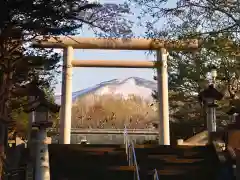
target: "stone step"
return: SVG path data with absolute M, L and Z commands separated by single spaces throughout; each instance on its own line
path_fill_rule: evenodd
M 135 152 L 138 154 L 146 155 L 153 154 L 169 155 L 173 154 L 178 156 L 189 157 L 193 157 L 197 156 L 197 157 L 201 156 L 204 157 L 210 153 L 215 152 L 215 148 L 212 146 L 173 146 L 152 146 L 154 147 L 148 146 L 147 147 L 141 146 L 143 147 L 136 146 L 135 148 Z
M 93 165 L 92 168 L 86 169 L 76 169 L 78 170 L 70 169 L 65 169 L 65 171 L 61 173 L 51 173 L 51 179 L 59 179 L 63 178 L 72 179 L 79 179 L 81 178 L 85 180 L 96 180 L 97 177 L 97 179 L 112 180 L 133 180 L 134 174 L 134 173 L 135 172 L 124 169 L 125 170 L 116 170 L 108 168 L 105 169 L 97 167 Z
M 51 178 L 53 180 L 57 180 L 64 177 L 69 180 L 74 179 L 80 179 L 83 177 L 88 180 L 99 178 L 97 179 L 133 180 L 134 174 L 136 174 L 136 168 L 133 166 L 128 166 L 124 147 L 121 145 L 50 145 L 49 150 Z M 144 146 L 136 145 L 135 151 L 141 180 L 152 180 L 153 178 L 154 169 L 157 169 L 160 180 L 171 180 L 175 179 L 180 180 L 182 179 L 187 180 L 201 180 L 210 178 L 215 179 L 215 175 L 217 167 L 218 159 L 216 153 L 213 148 L 209 146 L 205 147 L 177 146 L 171 147 L 173 146 L 143 145 Z

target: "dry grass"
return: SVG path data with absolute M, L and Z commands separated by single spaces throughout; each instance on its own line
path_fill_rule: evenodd
M 129 128 L 139 128 L 137 129 L 146 128 L 149 126 L 149 122 L 156 120 L 157 114 L 154 110 L 150 105 L 150 102 L 145 101 L 140 98 L 133 96 L 128 99 L 124 99 L 119 96 L 112 97 L 111 95 L 98 96 L 88 95 L 87 97 L 81 98 L 73 105 L 72 110 L 72 127 L 77 128 L 114 128 L 118 129 L 123 128 L 125 124 Z
M 123 129 L 125 124 L 128 129 L 144 129 L 152 127 L 153 124 L 158 124 L 159 119 L 157 110 L 149 104 L 151 103 L 143 100 L 138 97 L 134 96 L 128 99 L 124 99 L 120 96 L 114 97 L 111 95 L 98 96 L 88 95 L 81 98 L 73 105 L 72 110 L 72 128 L 97 129 Z M 187 139 L 191 137 L 197 133 L 202 131 L 202 127 L 200 125 L 198 121 L 193 121 L 189 120 L 184 122 L 180 121 L 170 121 L 171 135 L 171 139 L 174 143 L 178 139 Z

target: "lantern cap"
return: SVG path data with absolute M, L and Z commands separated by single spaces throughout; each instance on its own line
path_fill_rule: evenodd
M 34 101 L 30 103 L 26 106 L 25 105 L 24 112 L 29 113 L 33 111 L 36 111 L 38 108 L 43 107 L 47 107 L 45 108 L 51 112 L 56 113 L 60 111 L 60 106 L 56 104 L 51 102 L 45 98 L 39 98 Z
M 226 114 L 231 115 L 236 114 L 234 113 L 239 113 L 240 112 L 239 109 L 238 111 L 236 107 L 232 106 L 226 113 Z
M 223 94 L 216 89 L 212 83 L 207 89 L 205 89 L 199 93 L 199 98 L 201 101 L 205 101 L 205 99 L 210 98 L 216 100 L 221 100 L 223 98 Z
M 240 114 L 240 99 L 233 99 L 235 100 L 231 100 L 230 105 L 231 105 L 230 109 L 226 112 L 228 115 L 234 115 L 232 114 L 236 113 Z
M 43 90 L 40 89 L 37 82 L 35 81 L 33 81 L 29 83 L 21 86 L 22 87 L 18 88 L 12 92 L 14 96 L 18 97 L 19 96 L 43 96 L 45 94 Z

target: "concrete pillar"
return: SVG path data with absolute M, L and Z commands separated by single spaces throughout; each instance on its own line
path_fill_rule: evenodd
M 34 121 L 35 123 L 35 112 L 33 111 L 29 113 L 28 116 L 28 132 L 27 137 L 28 135 L 27 139 L 28 139 L 27 143 L 27 147 L 31 148 L 30 147 L 31 141 L 32 125 Z M 35 100 L 35 97 L 33 96 L 29 96 L 28 98 L 28 102 L 30 103 Z
M 73 59 L 74 54 L 74 50 L 73 47 L 70 46 L 64 49 L 62 76 L 62 89 L 61 106 L 61 110 L 60 129 L 60 144 L 70 144 L 71 124 L 71 119 L 72 99 L 72 66 L 71 62 Z
M 216 132 L 216 112 L 215 107 L 208 107 L 207 118 L 207 125 L 208 131 L 209 133 L 214 132 Z
M 167 65 L 167 61 L 168 51 L 167 53 L 166 49 L 162 48 L 161 50 L 157 51 L 157 61 L 159 61 L 161 62 L 161 66 L 157 69 L 157 73 L 158 91 L 159 114 L 160 119 L 159 128 L 159 144 L 162 145 L 170 145 L 170 135 L 169 116 L 169 107 L 168 88 L 168 76 Z
M 212 134 L 214 131 L 215 133 L 217 128 L 216 121 L 216 108 L 214 107 L 207 107 L 207 122 L 208 138 L 208 143 L 211 144 L 213 140 Z
M 49 162 L 48 146 L 47 141 L 47 135 L 46 128 L 44 127 L 40 127 L 39 130 L 37 140 L 37 145 L 36 162 L 35 179 L 36 180 L 50 180 Z

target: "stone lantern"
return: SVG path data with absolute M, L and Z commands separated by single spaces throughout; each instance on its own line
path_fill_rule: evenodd
M 35 121 L 31 123 L 33 127 L 37 127 L 38 128 L 37 139 L 36 157 L 35 176 L 35 180 L 50 180 L 49 167 L 48 146 L 46 129 L 50 127 L 51 127 L 53 122 L 49 120 L 49 113 L 55 113 L 59 112 L 60 108 L 58 105 L 47 100 L 45 97 L 41 96 L 42 97 L 39 97 L 34 101 L 28 104 L 25 108 L 25 112 L 29 113 L 35 111 Z
M 23 85 L 12 92 L 13 97 L 17 98 L 27 96 L 28 98 L 28 104 L 24 107 L 24 111 L 29 114 L 28 141 L 27 145 L 29 149 L 29 153 L 34 157 L 33 161 L 36 161 L 35 176 L 35 180 L 46 180 L 50 179 L 49 174 L 48 150 L 47 145 L 47 134 L 46 129 L 52 126 L 53 121 L 52 123 L 49 119 L 49 113 L 53 112 L 59 112 L 60 107 L 54 103 L 52 103 L 46 99 L 46 95 L 44 91 L 39 88 L 40 82 L 35 78 L 30 83 Z M 31 135 L 32 133 L 32 127 L 38 127 L 37 136 L 37 145 L 32 145 Z M 27 171 L 32 173 L 31 163 L 29 161 Z
M 230 117 L 230 121 L 228 125 L 229 126 L 235 126 L 236 124 L 235 125 L 238 115 L 239 117 L 240 109 L 238 109 L 234 106 L 231 106 L 229 110 L 226 112 Z
M 202 103 L 204 106 L 206 110 L 207 116 L 207 126 L 209 139 L 209 143 L 211 140 L 211 136 L 212 132 L 216 132 L 216 109 L 218 106 L 216 103 L 217 100 L 221 100 L 223 98 L 223 94 L 216 89 L 215 89 L 213 84 L 210 84 L 207 89 L 205 89 L 201 92 L 199 94 L 199 99 Z
M 232 121 L 231 123 L 234 127 L 235 129 L 239 129 L 240 131 L 240 99 L 234 99 L 236 100 L 232 100 L 231 103 L 232 106 L 231 107 L 227 113 L 229 115 L 234 116 L 232 117 Z

